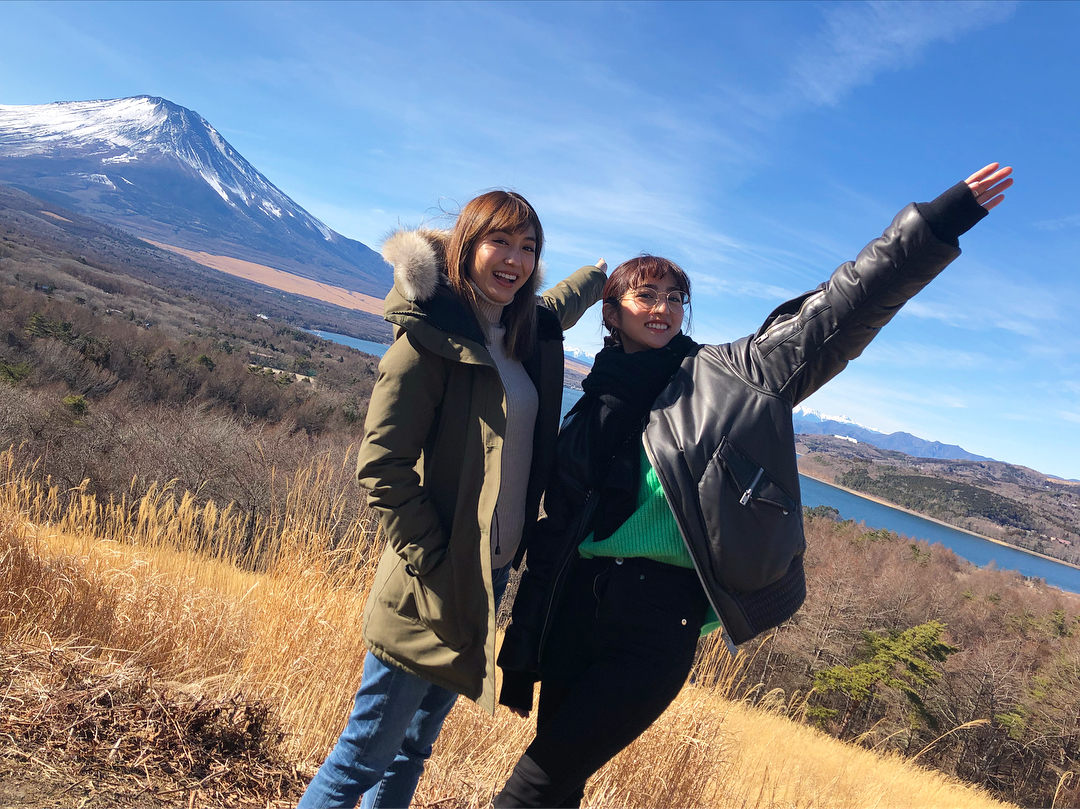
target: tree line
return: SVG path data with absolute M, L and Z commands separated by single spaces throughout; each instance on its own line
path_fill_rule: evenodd
M 269 513 L 272 500 L 281 494 L 273 479 L 307 464 L 313 453 L 327 452 L 341 458 L 360 437 L 368 400 L 377 372 L 377 359 L 321 339 L 299 329 L 217 301 L 159 287 L 126 274 L 104 259 L 73 255 L 63 247 L 9 228 L 0 240 L 0 447 L 15 447 L 20 463 L 67 489 L 82 487 L 102 500 L 140 497 L 152 486 L 170 482 L 176 490 L 195 492 L 200 501 L 232 502 L 253 515 Z
M 846 740 L 911 756 L 1024 805 L 1079 805 L 1080 796 L 1080 598 L 1014 572 L 972 566 L 947 549 L 840 519 L 829 507 L 806 511 L 808 596 L 805 605 L 791 621 L 750 645 L 747 678 L 751 699 L 776 701 L 776 693 L 785 694 L 789 711 Z

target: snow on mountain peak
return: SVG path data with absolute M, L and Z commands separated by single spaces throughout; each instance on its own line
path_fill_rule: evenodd
M 826 421 L 831 421 L 851 425 L 865 429 L 869 429 L 846 416 L 840 415 L 841 416 L 823 414 L 818 411 L 799 405 L 794 408 L 793 412 L 793 416 L 807 421 L 819 422 Z
M 160 126 L 169 115 L 159 102 L 164 100 L 141 96 L 132 98 L 19 106 L 0 104 L 0 155 L 9 156 L 46 155 L 67 148 L 92 146 L 103 150 L 131 149 L 145 139 L 146 133 Z
M 595 354 L 584 349 L 566 346 L 563 351 L 567 355 L 591 364 L 595 357 Z
M 206 120 L 196 113 L 160 97 L 138 96 L 124 99 L 66 102 L 38 105 L 0 105 L 0 157 L 62 157 L 66 154 L 100 155 L 103 176 L 107 177 L 110 167 L 160 156 L 171 157 L 184 164 L 231 207 L 280 220 L 285 213 L 317 232 L 327 241 L 333 241 L 335 234 L 326 225 L 300 208 L 245 160 Z M 121 178 L 109 178 L 110 184 Z

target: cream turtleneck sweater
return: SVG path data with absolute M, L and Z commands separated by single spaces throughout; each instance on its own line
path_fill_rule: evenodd
M 502 442 L 500 485 L 496 507 L 490 528 L 492 569 L 498 569 L 512 562 L 520 543 L 524 524 L 526 493 L 531 467 L 535 422 L 538 409 L 538 394 L 522 363 L 507 356 L 504 340 L 506 331 L 500 321 L 504 305 L 487 298 L 476 286 L 471 285 L 476 297 L 478 318 L 486 333 L 488 350 L 495 363 L 503 386 L 506 406 L 506 427 Z

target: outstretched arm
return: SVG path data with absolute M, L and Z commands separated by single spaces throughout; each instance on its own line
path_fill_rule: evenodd
M 804 399 L 843 369 L 849 360 L 856 358 L 896 312 L 959 255 L 959 238 L 1003 200 L 1003 192 L 1013 184 L 1011 167 L 1001 168 L 998 163 L 991 163 L 929 202 L 910 205 L 899 214 L 883 235 L 866 246 L 855 261 L 840 266 L 826 284 L 778 307 L 753 338 L 733 344 L 735 361 L 744 365 L 747 377 L 756 383 L 789 397 L 795 404 Z
M 607 262 L 603 259 L 599 259 L 596 264 L 583 267 L 542 294 L 541 299 L 543 304 L 557 315 L 564 330 L 572 327 L 580 318 L 601 296 L 606 280 Z

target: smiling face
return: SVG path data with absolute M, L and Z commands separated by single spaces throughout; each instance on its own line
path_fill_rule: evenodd
M 681 329 L 684 317 L 683 308 L 671 305 L 667 295 L 684 291 L 675 278 L 670 275 L 662 279 L 647 279 L 620 298 L 617 304 L 608 302 L 604 306 L 605 321 L 617 329 L 624 351 L 628 354 L 644 350 L 664 347 Z M 658 300 L 654 303 L 644 300 L 634 293 L 645 289 L 654 291 Z
M 525 285 L 535 269 L 537 242 L 534 228 L 528 227 L 517 234 L 494 230 L 476 241 L 469 263 L 469 278 L 489 300 L 502 304 L 510 303 L 519 289 Z

